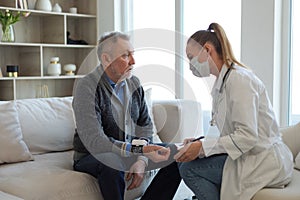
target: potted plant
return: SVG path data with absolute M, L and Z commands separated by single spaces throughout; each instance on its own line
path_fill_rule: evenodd
M 7 9 L 8 10 L 1 10 L 0 13 L 0 22 L 2 26 L 2 36 L 1 41 L 4 42 L 13 42 L 15 41 L 13 24 L 19 21 L 20 19 L 21 13 L 20 11 L 16 12 L 11 11 Z M 24 12 L 23 15 L 25 17 L 29 16 L 30 13 L 28 12 Z

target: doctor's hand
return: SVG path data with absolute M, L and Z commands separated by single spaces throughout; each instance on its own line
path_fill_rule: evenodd
M 143 155 L 152 160 L 152 161 L 156 163 L 168 160 L 171 151 L 170 148 L 166 148 L 158 145 L 150 145 L 152 144 L 143 147 Z
M 192 142 L 195 138 L 185 138 L 183 142 L 183 145 L 185 145 Z
M 193 160 L 197 158 L 203 151 L 202 147 L 202 143 L 200 140 L 196 140 L 198 141 L 185 143 L 184 141 L 184 145 L 181 149 L 180 148 L 178 152 L 174 157 L 174 158 L 176 161 L 177 162 L 188 162 Z
M 132 165 L 129 171 L 126 176 L 126 181 L 127 181 L 131 180 L 131 184 L 127 187 L 127 190 L 131 190 L 140 186 L 144 178 L 144 176 L 146 165 L 144 161 L 142 160 L 138 160 Z

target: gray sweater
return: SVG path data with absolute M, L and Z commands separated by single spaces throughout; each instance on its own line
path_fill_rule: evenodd
M 124 94 L 124 106 L 114 92 L 101 65 L 83 78 L 78 80 L 74 93 L 73 106 L 76 122 L 77 129 L 76 129 L 73 143 L 75 152 L 81 154 L 95 154 L 109 152 L 117 153 L 118 155 L 125 156 L 121 146 L 130 141 L 135 137 L 146 137 L 152 140 L 153 127 L 144 97 L 144 91 L 137 77 L 133 76 L 129 79 L 125 79 Z

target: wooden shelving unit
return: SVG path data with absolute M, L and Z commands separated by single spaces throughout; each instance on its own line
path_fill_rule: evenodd
M 98 36 L 97 33 L 97 8 L 98 0 L 52 0 L 52 5 L 58 3 L 63 9 L 61 13 L 36 10 L 31 9 L 25 10 L 17 8 L 16 1 L 0 0 L 0 10 L 8 10 L 25 12 L 26 11 L 30 12 L 29 17 L 25 18 L 22 17 L 20 21 L 14 24 L 15 34 L 16 41 L 12 43 L 0 42 L 0 65 L 3 76 L 0 80 L 0 100 L 11 100 L 40 97 L 41 89 L 47 85 L 49 97 L 66 96 L 72 95 L 74 81 L 84 76 L 78 70 L 87 56 L 96 48 Z M 50 61 L 50 57 L 59 57 L 62 68 L 62 76 L 49 76 L 47 73 L 47 67 Z M 13 78 L 7 77 L 6 68 L 7 65 L 19 65 L 19 71 L 18 77 Z M 64 76 L 63 66 L 70 63 L 76 64 L 77 69 L 74 76 Z M 71 38 L 86 41 L 89 45 L 73 45 L 67 44 L 67 31 L 71 32 Z M 77 7 L 78 13 L 76 14 L 69 13 L 69 7 Z

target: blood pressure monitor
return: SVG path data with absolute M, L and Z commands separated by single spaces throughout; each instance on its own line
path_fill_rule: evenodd
M 131 152 L 134 154 L 143 154 L 143 146 L 144 146 L 148 145 L 148 141 L 147 141 L 143 139 L 133 139 L 131 145 Z

